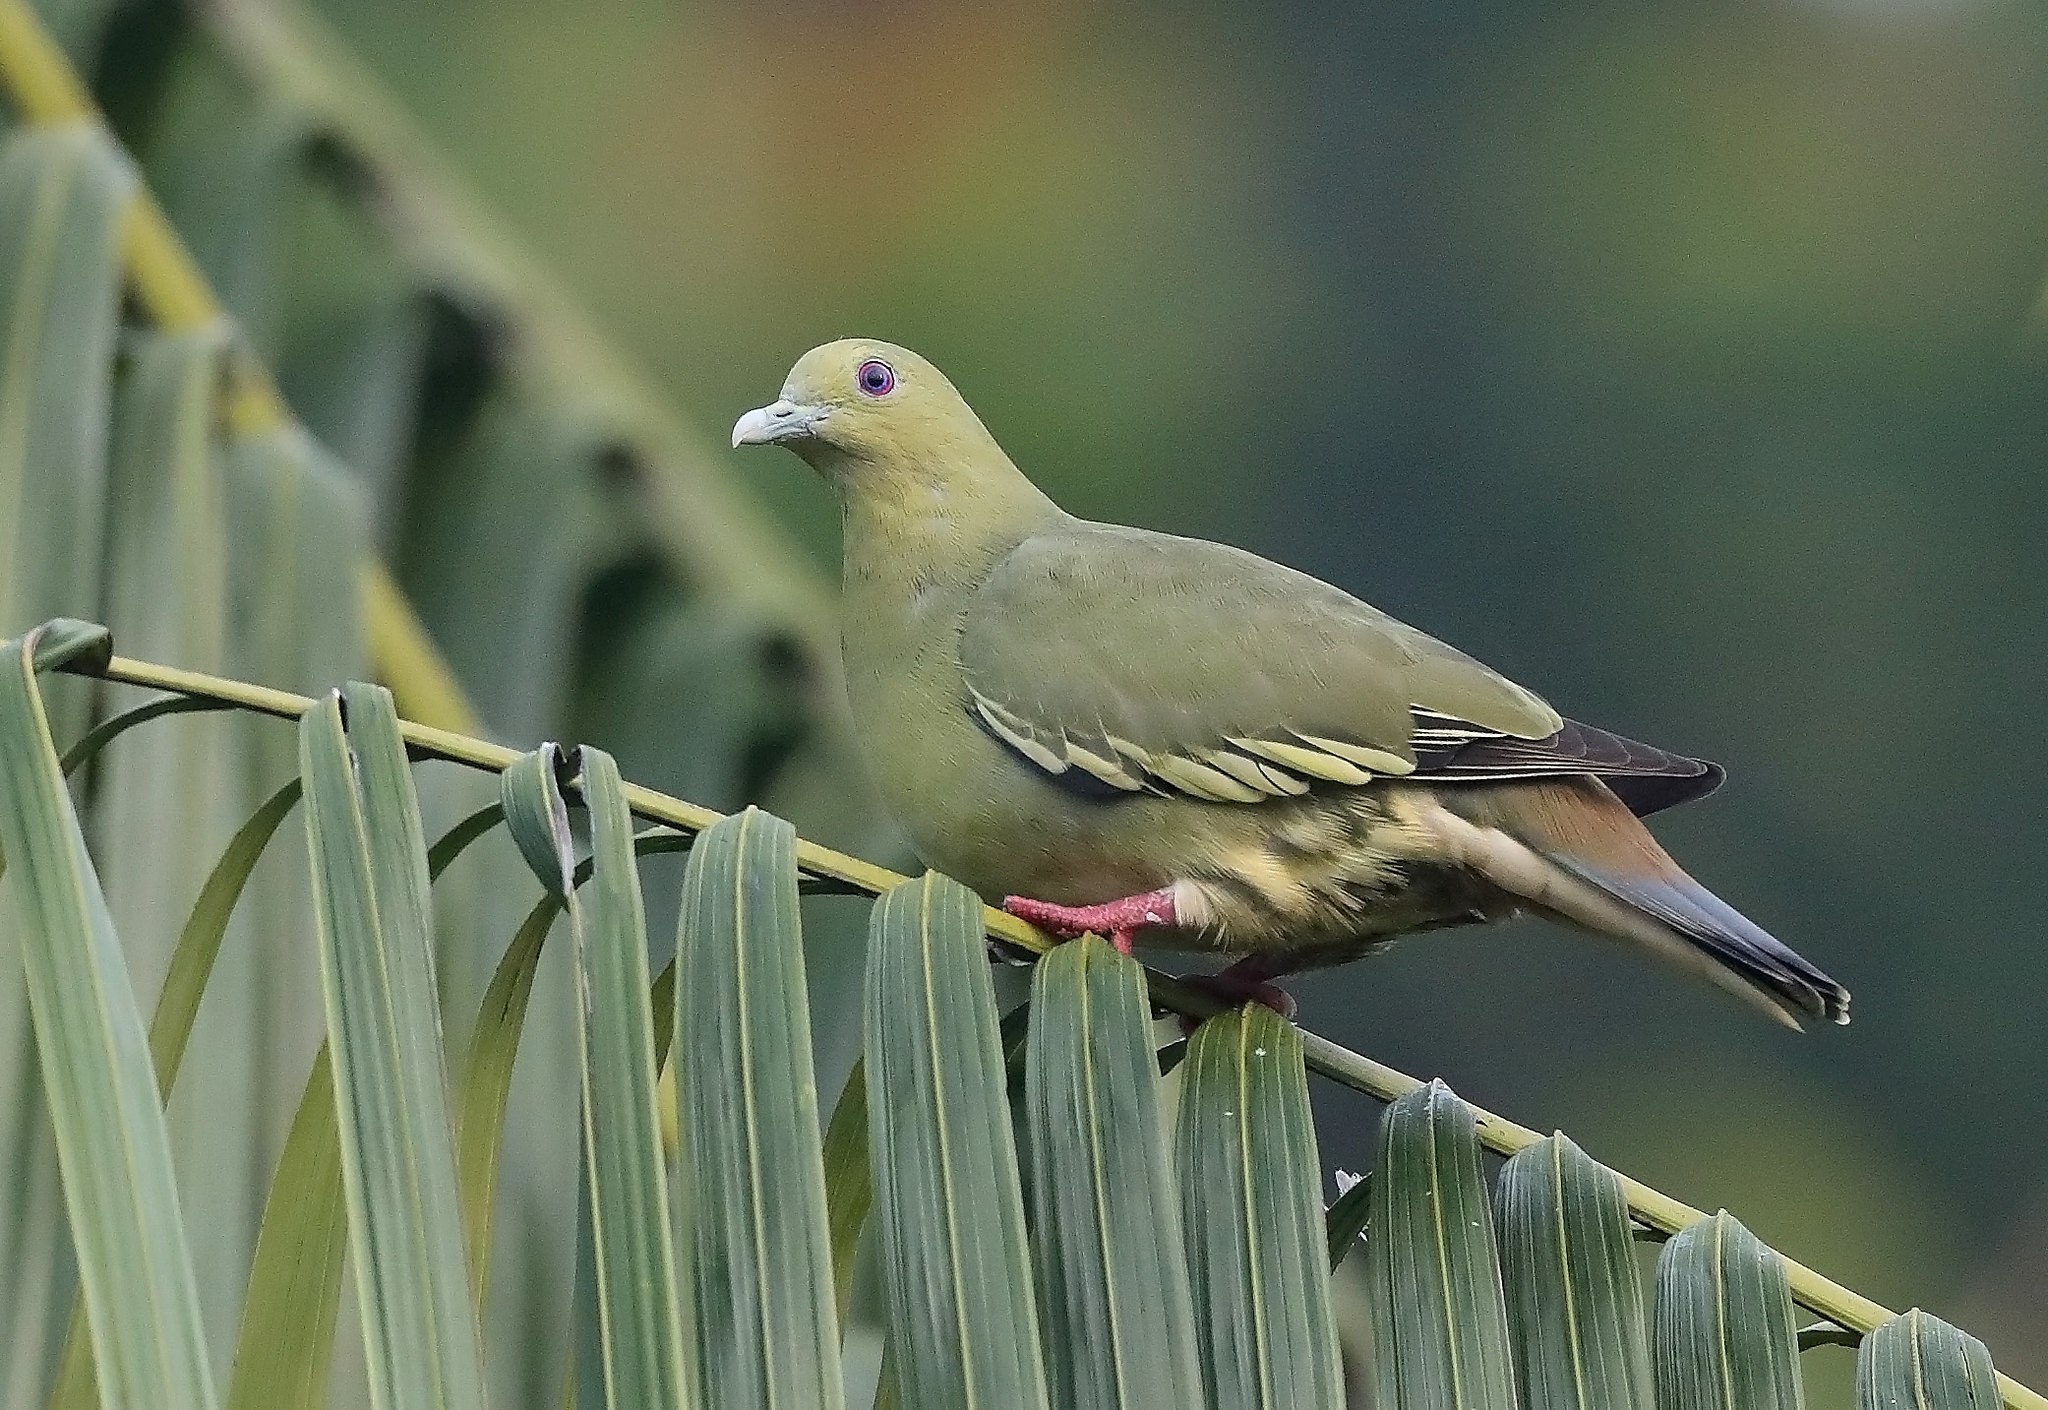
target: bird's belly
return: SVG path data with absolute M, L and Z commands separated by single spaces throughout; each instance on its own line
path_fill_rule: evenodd
M 1076 906 L 1153 889 L 1173 882 L 1175 857 L 1146 798 L 1076 799 L 1061 794 L 1054 785 L 1004 767 L 983 769 L 965 760 L 960 767 L 933 766 L 925 781 L 947 780 L 944 789 L 895 808 L 926 862 L 995 901 L 1012 894 Z
M 1415 855 L 1398 814 L 1399 790 L 1345 790 L 1343 794 L 1249 805 L 1207 803 L 1180 797 L 1074 791 L 1060 780 L 1024 768 L 976 730 L 974 737 L 928 753 L 912 787 L 883 788 L 928 865 L 963 882 L 994 904 L 1012 894 L 1065 905 L 1090 905 L 1187 881 L 1207 902 L 1199 921 L 1148 936 L 1164 948 L 1241 953 L 1260 950 L 1359 952 L 1403 932 L 1474 918 L 1499 904 L 1491 889 Z

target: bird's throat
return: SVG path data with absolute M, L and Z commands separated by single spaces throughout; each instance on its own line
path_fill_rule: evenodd
M 1000 469 L 977 473 L 910 462 L 871 466 L 837 480 L 843 507 L 844 579 L 848 610 L 903 611 L 939 596 L 961 596 L 974 590 L 1017 544 L 1066 515 L 1005 459 Z

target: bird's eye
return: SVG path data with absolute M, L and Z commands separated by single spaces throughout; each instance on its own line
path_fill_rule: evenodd
M 896 379 L 892 368 L 884 361 L 873 359 L 861 363 L 856 372 L 856 384 L 861 392 L 872 397 L 882 397 L 893 389 Z

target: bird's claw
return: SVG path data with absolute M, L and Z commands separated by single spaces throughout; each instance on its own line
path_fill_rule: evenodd
M 1299 1006 L 1290 993 L 1269 981 L 1232 973 L 1228 968 L 1218 973 L 1206 975 L 1194 974 L 1181 976 L 1181 982 L 1214 995 L 1232 1005 L 1255 1004 L 1271 1009 L 1287 1022 L 1294 1022 Z M 1198 1021 L 1184 1015 L 1181 1019 L 1182 1030 L 1191 1036 Z

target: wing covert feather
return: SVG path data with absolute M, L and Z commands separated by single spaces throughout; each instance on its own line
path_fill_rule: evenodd
M 1563 724 L 1546 703 L 1470 658 L 1320 580 L 1229 546 L 1078 520 L 1019 544 L 971 598 L 962 623 L 959 654 L 974 708 L 985 726 L 1038 766 L 1056 774 L 1076 771 L 1112 789 L 1174 791 L 1215 801 L 1248 802 L 1300 794 L 1314 781 L 1355 784 L 1415 770 L 1415 706 L 1453 718 L 1488 735 L 1540 741 Z

